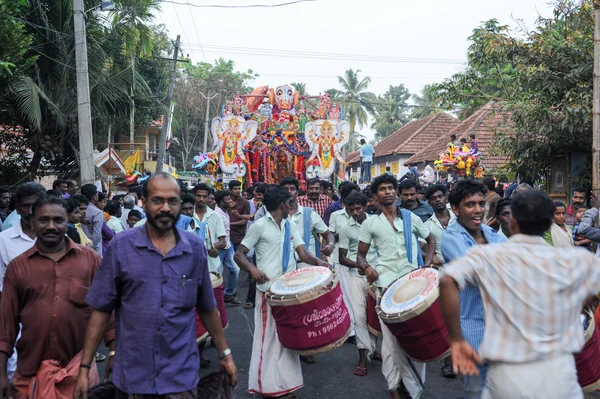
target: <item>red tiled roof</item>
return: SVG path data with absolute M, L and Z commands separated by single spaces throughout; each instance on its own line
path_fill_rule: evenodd
M 460 124 L 460 122 L 448 114 L 440 112 L 434 115 L 428 116 L 408 123 L 374 146 L 375 154 L 375 158 L 395 154 L 403 154 L 412 155 L 437 138 L 445 135 L 453 128 Z M 359 152 L 356 151 L 349 154 L 346 159 L 348 163 L 354 163 L 360 160 Z
M 479 150 L 482 155 L 481 159 L 483 164 L 487 169 L 491 169 L 503 166 L 509 161 L 508 156 L 498 155 L 489 155 L 490 152 L 494 152 L 494 146 L 496 143 L 496 133 L 501 132 L 511 134 L 513 133 L 513 128 L 510 122 L 511 114 L 503 110 L 499 104 L 495 103 L 488 103 L 465 120 L 447 134 L 442 136 L 437 140 L 414 155 L 405 162 L 406 165 L 410 162 L 420 163 L 426 160 L 433 161 L 439 158 L 439 154 L 444 151 L 450 139 L 450 134 L 455 134 L 458 141 L 462 138 L 467 138 L 471 134 L 475 134 Z

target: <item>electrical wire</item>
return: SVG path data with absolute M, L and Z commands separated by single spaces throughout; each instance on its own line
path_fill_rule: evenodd
M 188 38 L 183 25 L 178 14 L 177 9 L 174 4 L 173 6 L 177 19 L 183 32 L 184 36 L 189 43 L 189 38 Z M 197 62 L 197 60 L 195 58 L 193 50 L 191 53 L 192 55 L 192 59 L 193 57 L 196 64 Z M 180 48 L 183 47 L 180 43 Z
M 189 4 L 188 3 L 188 8 L 189 8 L 192 21 L 198 42 L 199 45 L 205 62 L 207 62 L 207 58 L 206 57 L 203 49 L 198 31 L 196 27 L 196 25 L 194 17 L 193 12 Z
M 181 2 L 169 0 L 161 0 L 161 2 L 167 3 L 171 3 L 175 5 L 186 5 L 199 8 L 273 8 L 287 6 L 296 4 L 300 3 L 311 2 L 315 2 L 318 0 L 299 0 L 276 4 L 266 4 L 244 5 L 202 5 L 194 4 L 186 2 Z
M 299 77 L 322 78 L 336 78 L 340 75 L 314 75 L 298 73 L 282 74 L 278 74 L 260 73 L 259 76 L 293 77 Z M 418 80 L 441 80 L 446 78 L 436 77 L 428 77 L 398 76 L 369 76 L 370 79 L 395 79 Z
M 272 49 L 267 49 L 244 47 L 224 46 L 205 44 L 201 46 L 205 52 L 212 53 L 224 53 L 242 55 L 279 57 L 290 58 L 318 59 L 329 60 L 354 61 L 380 62 L 401 63 L 436 64 L 451 64 L 464 65 L 467 60 L 455 59 L 447 59 L 408 57 L 396 57 L 369 55 L 334 53 L 326 53 Z M 199 43 L 186 43 L 191 47 L 198 47 Z

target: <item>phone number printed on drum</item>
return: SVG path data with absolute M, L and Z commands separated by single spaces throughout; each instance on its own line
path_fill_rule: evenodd
M 321 334 L 326 334 L 330 333 L 341 325 L 345 320 L 348 316 L 347 310 L 340 309 L 333 317 L 333 320 L 329 324 L 325 325 L 319 330 L 308 331 L 307 334 L 308 338 L 313 338 L 323 335 Z

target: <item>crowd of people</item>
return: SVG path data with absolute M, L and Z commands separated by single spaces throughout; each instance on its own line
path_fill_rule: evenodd
M 315 356 L 301 356 L 281 345 L 266 292 L 284 273 L 312 265 L 332 268 L 338 277 L 351 320 L 349 340 L 358 349 L 354 375 L 366 376 L 371 361 L 380 361 L 391 398 L 420 398 L 426 381 L 426 364 L 410 358 L 382 319 L 380 352 L 367 322 L 367 297 L 371 288 L 379 298 L 394 281 L 420 267 L 440 270 L 440 301 L 450 340 L 450 356 L 445 357 L 441 372 L 448 379 L 463 373 L 465 398 L 583 398 L 577 379 L 573 355 L 583 348 L 582 310 L 594 310 L 596 293 L 600 292 L 600 262 L 596 256 L 600 233 L 598 201 L 583 188 L 575 188 L 569 207 L 527 184 L 505 184 L 490 177 L 437 183 L 428 175 L 414 173 L 399 182 L 390 172 L 377 177 L 361 176 L 361 185 L 347 180 L 335 187 L 328 181 L 310 178 L 304 187 L 292 176 L 272 185 L 260 183 L 247 187 L 235 179 L 218 191 L 203 182 L 188 190 L 167 173 L 155 173 L 140 186 L 118 195 L 100 192 L 94 184 L 79 186 L 75 180 L 56 179 L 50 191 L 36 183 L 25 183 L 12 192 L 0 188 L 0 391 L 16 398 L 88 397 L 88 390 L 100 381 L 95 362 L 107 360 L 96 351 L 102 338 L 109 349 L 105 378 L 111 376 L 116 398 L 196 398 L 200 367 L 211 365 L 203 354 L 206 341 L 197 341 L 195 319 L 203 323 L 219 356 L 219 366 L 236 386 L 237 371 L 216 302 L 210 272 L 224 276 L 224 302 L 254 310 L 254 335 L 247 391 L 265 397 L 295 398 L 294 392 L 304 386 L 301 363 L 319 363 Z M 240 270 L 247 272 L 249 289 L 245 300 L 238 297 Z M 54 383 L 58 371 L 65 374 L 61 384 Z

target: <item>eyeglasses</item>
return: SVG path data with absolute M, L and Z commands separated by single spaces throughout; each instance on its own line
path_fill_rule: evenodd
M 160 206 L 164 205 L 165 201 L 171 207 L 175 207 L 182 203 L 180 198 L 173 198 L 165 199 L 157 197 L 154 197 L 150 199 L 150 203 L 154 206 Z

